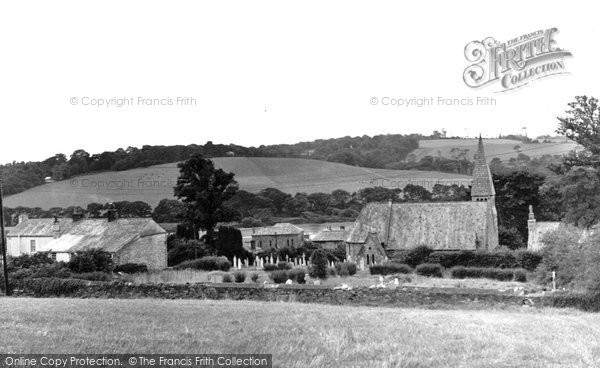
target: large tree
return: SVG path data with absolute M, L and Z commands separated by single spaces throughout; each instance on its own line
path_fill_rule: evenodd
M 590 152 L 594 155 L 600 155 L 600 106 L 598 101 L 595 97 L 580 96 L 576 96 L 575 101 L 568 104 L 570 109 L 566 111 L 566 116 L 562 117 L 558 117 L 559 123 L 557 133 L 564 135 L 568 138 L 582 145 Z
M 212 161 L 204 158 L 201 154 L 194 154 L 187 160 L 179 164 L 180 173 L 174 191 L 175 196 L 186 204 L 186 211 L 185 215 L 186 221 L 194 227 L 194 237 L 198 236 L 197 229 L 206 230 L 206 243 L 213 244 L 214 239 L 214 228 L 217 223 L 233 220 L 234 213 L 223 204 L 233 197 L 238 190 L 238 186 L 233 173 L 228 173 L 220 169 L 216 169 Z

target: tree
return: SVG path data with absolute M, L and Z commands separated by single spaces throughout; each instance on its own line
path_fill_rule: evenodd
M 498 223 L 508 229 L 512 228 L 516 228 L 524 240 L 527 236 L 528 205 L 531 205 L 537 208 L 540 202 L 540 195 L 539 191 L 544 182 L 545 177 L 541 175 L 522 170 L 517 170 L 493 174 L 493 181 L 496 193 L 496 207 L 498 211 Z
M 352 195 L 348 192 L 344 190 L 340 189 L 336 189 L 338 190 L 334 190 L 331 194 L 332 206 L 342 209 L 348 208 L 347 207 L 348 203 L 352 200 Z
M 562 187 L 561 190 L 565 211 L 565 222 L 584 227 L 590 227 L 600 221 L 600 170 L 590 167 L 575 167 L 568 172 L 561 180 Z
M 182 202 L 178 200 L 168 199 L 162 199 L 159 203 L 155 208 L 152 215 L 153 220 L 159 223 L 170 223 L 178 222 L 182 220 L 185 212 L 185 206 Z
M 429 202 L 432 198 L 432 194 L 428 190 L 423 187 L 418 185 L 408 184 L 403 188 L 404 196 L 404 200 L 411 202 Z
M 359 190 L 359 196 L 364 204 L 374 202 L 387 202 L 391 200 L 395 202 L 399 201 L 399 194 L 403 191 L 398 188 L 390 189 L 383 187 L 380 186 L 376 187 L 370 187 Z
M 104 205 L 103 205 L 99 203 L 91 203 L 87 205 L 87 211 L 90 217 L 95 218 L 97 218 L 101 216 L 101 212 L 104 208 Z
M 225 208 L 224 203 L 233 197 L 238 190 L 238 186 L 233 173 L 227 173 L 221 169 L 216 169 L 212 161 L 204 158 L 201 154 L 194 154 L 187 160 L 179 164 L 180 173 L 174 191 L 175 196 L 186 204 L 185 219 L 197 229 L 201 229 L 207 231 L 205 241 L 211 245 L 214 241 L 214 228 L 218 222 L 230 221 L 234 216 L 231 210 Z M 194 234 L 197 238 L 198 232 L 194 230 Z
M 470 194 L 470 190 L 461 185 L 461 186 L 454 184 L 449 186 L 440 184 L 436 184 L 433 188 L 431 194 L 431 199 L 438 202 L 459 201 L 468 201 L 471 199 Z
M 310 277 L 314 278 L 325 279 L 327 278 L 327 274 L 328 262 L 327 255 L 324 251 L 320 249 L 316 249 L 310 256 L 310 264 L 309 273 Z
M 231 260 L 235 256 L 239 258 L 245 258 L 249 257 L 249 253 L 244 249 L 241 230 L 231 227 L 220 226 L 218 230 L 218 233 L 215 244 L 215 248 L 217 255 L 226 257 Z
M 525 247 L 526 245 L 521 235 L 517 229 L 513 227 L 507 228 L 501 224 L 498 228 L 498 238 L 500 246 L 505 246 L 513 250 Z
M 575 101 L 568 104 L 570 109 L 566 111 L 567 116 L 556 118 L 560 121 L 557 133 L 564 135 L 568 138 L 582 145 L 594 155 L 600 155 L 600 107 L 597 99 L 593 97 L 581 96 L 576 96 Z
M 272 204 L 275 208 L 275 213 L 280 214 L 283 212 L 286 201 L 292 198 L 291 195 L 274 188 L 267 188 L 257 193 L 261 196 L 270 200 L 271 200 Z
M 275 212 L 275 207 L 271 199 L 265 197 L 261 195 L 259 195 L 242 190 L 238 190 L 232 198 L 227 201 L 226 205 L 231 209 L 236 211 L 240 213 L 241 217 L 246 217 L 253 216 L 257 209 L 267 209 Z

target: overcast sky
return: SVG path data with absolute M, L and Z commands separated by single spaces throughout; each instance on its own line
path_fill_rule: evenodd
M 519 134 L 525 126 L 530 136 L 555 133 L 557 118 L 577 94 L 599 95 L 592 86 L 599 86 L 597 12 L 582 2 L 519 1 L 487 2 L 414 1 L 410 2 L 362 1 L 143 1 L 4 1 L 0 6 L 0 117 L 2 126 L 0 162 L 44 159 L 58 152 L 69 154 L 79 147 L 93 153 L 130 146 L 183 144 L 213 142 L 256 146 L 264 144 L 287 143 L 333 137 L 395 133 L 428 133 L 445 128 L 449 134 L 461 136 Z M 556 44 L 574 54 L 564 62 L 569 74 L 543 79 L 511 92 L 497 94 L 498 84 L 475 90 L 466 86 L 461 75 L 469 64 L 463 55 L 466 43 L 490 36 L 502 42 L 536 30 L 557 27 Z M 460 98 L 494 97 L 496 106 L 452 106 L 396 107 L 380 105 L 383 98 L 433 97 Z M 121 107 L 91 106 L 93 99 L 133 98 L 133 104 Z M 172 99 L 172 106 L 139 106 L 139 98 Z M 194 97 L 197 105 L 177 106 L 177 97 Z M 374 96 L 380 101 L 374 106 L 370 101 Z

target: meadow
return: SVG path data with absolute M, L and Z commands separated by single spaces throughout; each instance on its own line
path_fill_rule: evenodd
M 0 321 L 0 351 L 8 353 L 195 353 L 256 353 L 273 354 L 274 367 L 550 367 L 587 367 L 600 365 L 600 320 L 596 315 L 571 310 L 537 309 L 515 307 L 503 310 L 433 310 L 351 307 L 305 304 L 238 301 L 175 300 L 137 299 L 129 300 L 0 298 L 0 310 L 8 311 Z
M 255 193 L 271 186 L 289 194 L 323 192 L 329 193 L 337 188 L 353 192 L 363 188 L 373 186 L 370 182 L 374 179 L 400 180 L 407 179 L 458 179 L 467 182 L 472 178 L 464 175 L 423 171 L 372 169 L 316 160 L 288 158 L 232 157 L 213 158 L 215 166 L 234 173 L 241 189 Z M 5 198 L 5 206 L 14 208 L 18 206 L 47 208 L 79 205 L 84 207 L 93 202 L 102 203 L 118 201 L 143 201 L 155 207 L 161 199 L 168 198 L 173 199 L 173 187 L 179 174 L 177 163 L 172 163 L 116 172 L 109 172 L 79 176 L 67 180 L 45 184 Z

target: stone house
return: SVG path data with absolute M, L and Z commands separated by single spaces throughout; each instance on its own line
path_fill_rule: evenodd
M 262 250 L 277 249 L 287 247 L 300 247 L 303 245 L 304 237 L 304 230 L 289 223 L 279 223 L 269 227 L 264 227 L 256 229 L 253 229 L 251 245 L 252 249 L 258 248 Z
M 409 249 L 422 245 L 438 250 L 485 249 L 492 250 L 498 246 L 498 233 L 497 214 L 495 206 L 495 193 L 491 174 L 486 161 L 481 136 L 475 160 L 471 193 L 472 200 L 468 202 L 401 203 L 370 203 L 364 207 L 347 239 L 347 253 L 356 255 L 365 253 L 364 248 L 370 236 L 376 235 L 389 257 L 395 252 Z M 359 263 L 360 259 L 352 260 Z
M 7 252 L 12 257 L 39 252 L 48 252 L 53 259 L 67 262 L 75 252 L 92 249 L 101 249 L 111 253 L 115 264 L 134 263 L 144 264 L 150 269 L 163 269 L 167 267 L 167 232 L 150 218 L 107 218 L 90 219 L 74 216 L 74 218 L 46 219 L 24 219 L 7 234 Z

